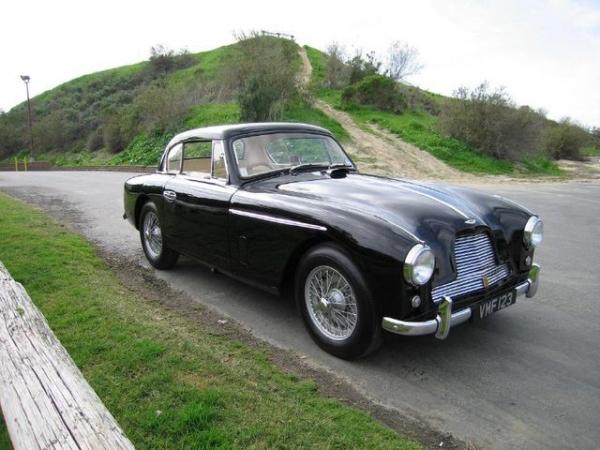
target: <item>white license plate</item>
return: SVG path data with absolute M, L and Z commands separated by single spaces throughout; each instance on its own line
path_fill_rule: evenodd
M 474 307 L 475 311 L 474 311 L 476 318 L 482 319 L 490 315 L 508 307 L 512 305 L 516 302 L 516 290 L 513 290 L 487 300 L 480 303 Z

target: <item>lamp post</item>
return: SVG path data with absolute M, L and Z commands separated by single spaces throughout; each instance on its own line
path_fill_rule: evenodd
M 25 84 L 26 88 L 27 101 L 28 115 L 28 122 L 30 142 L 30 148 L 31 156 L 33 156 L 34 150 L 33 136 L 32 125 L 32 116 L 30 99 L 28 86 L 30 81 L 30 76 L 26 75 L 21 75 L 20 77 Z

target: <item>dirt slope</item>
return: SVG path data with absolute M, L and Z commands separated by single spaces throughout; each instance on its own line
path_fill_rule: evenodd
M 386 130 L 370 125 L 366 129 L 359 126 L 347 113 L 335 109 L 330 105 L 320 100 L 315 100 L 315 106 L 329 116 L 341 123 L 351 136 L 352 142 L 346 144 L 345 146 L 361 170 L 369 173 L 400 176 L 412 178 L 463 179 L 470 176 L 464 174 L 448 166 L 428 153 L 411 144 L 404 141 Z M 300 52 L 303 63 L 302 70 L 299 76 L 299 82 L 306 87 L 311 79 L 312 68 L 304 47 Z

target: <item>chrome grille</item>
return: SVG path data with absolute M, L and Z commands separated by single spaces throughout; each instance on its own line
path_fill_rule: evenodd
M 483 278 L 487 278 L 489 286 L 505 279 L 509 276 L 510 272 L 507 264 L 496 265 L 496 258 L 490 238 L 487 233 L 458 237 L 455 242 L 455 256 L 457 272 L 457 278 L 449 283 L 435 287 L 432 291 L 432 299 L 436 302 L 445 296 L 455 297 L 485 289 Z

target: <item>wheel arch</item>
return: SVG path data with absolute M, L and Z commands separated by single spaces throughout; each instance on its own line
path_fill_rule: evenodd
M 151 199 L 149 195 L 145 194 L 140 194 L 136 200 L 134 211 L 135 228 L 139 230 L 140 215 L 142 208 L 143 207 L 145 203 L 149 202 Z
M 299 263 L 303 256 L 314 247 L 328 243 L 334 244 L 337 242 L 325 235 L 319 235 L 300 243 L 294 250 L 288 259 L 286 263 L 280 285 L 280 293 L 284 296 L 288 296 L 293 295 L 295 274 Z

